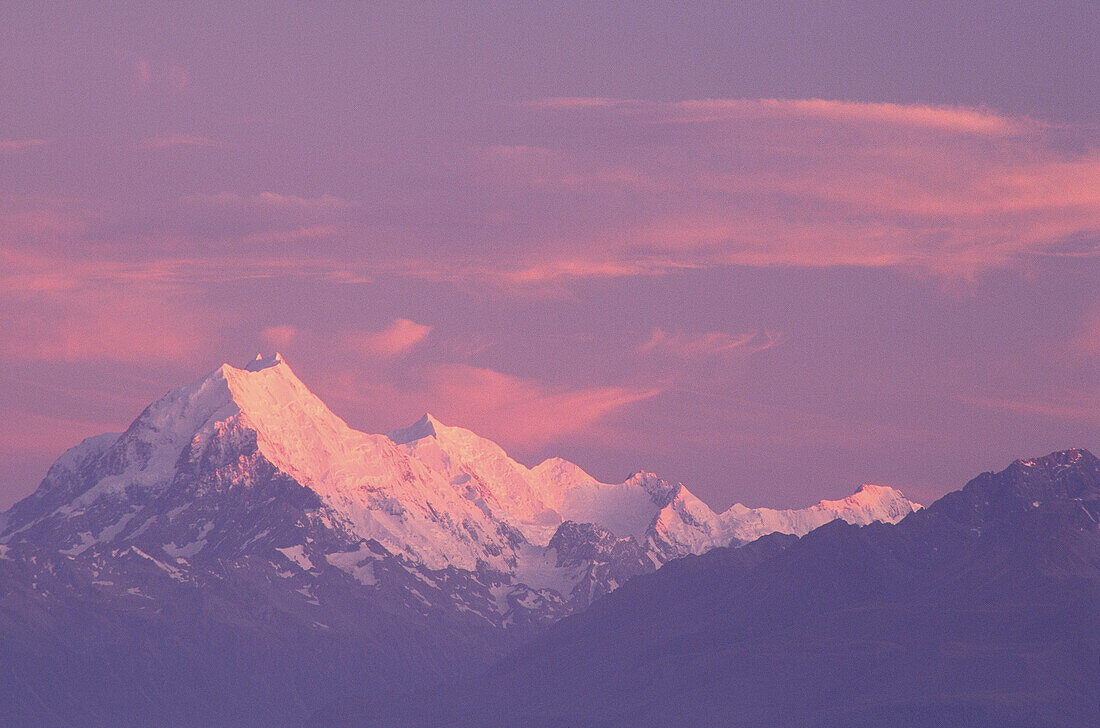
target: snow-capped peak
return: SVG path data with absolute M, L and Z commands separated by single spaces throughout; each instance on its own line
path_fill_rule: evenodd
M 112 447 L 117 468 L 81 496 L 79 505 L 111 493 L 120 493 L 133 486 L 161 490 L 169 485 L 181 456 L 198 451 L 212 438 L 223 434 L 236 425 L 254 430 L 261 450 L 277 466 L 296 476 L 315 471 L 318 441 L 344 438 L 351 429 L 302 383 L 278 354 L 270 358 L 259 357 L 245 368 L 223 365 L 199 381 L 172 391 L 146 408 Z
M 344 438 L 353 431 L 345 422 L 331 411 L 295 374 L 279 354 L 266 358 L 260 356 L 243 369 L 223 364 L 216 374 L 225 380 L 232 401 L 252 426 L 261 434 L 277 442 L 283 450 L 298 441 L 318 445 L 320 439 Z
M 923 506 L 907 499 L 901 491 L 891 487 L 872 484 L 863 484 L 854 494 L 840 500 L 822 500 L 816 507 L 844 515 L 846 521 L 863 525 L 876 521 L 896 522 L 909 513 Z
M 257 371 L 262 369 L 276 366 L 282 364 L 286 364 L 280 353 L 276 352 L 273 356 L 265 357 L 261 353 L 257 353 L 256 357 L 243 368 L 249 371 Z
M 397 444 L 407 444 L 428 437 L 434 437 L 443 425 L 429 413 L 425 413 L 422 417 L 410 426 L 389 432 L 387 436 Z
M 863 484 L 853 495 L 837 500 L 823 500 L 812 506 L 800 509 L 748 508 L 738 502 L 721 515 L 734 538 L 743 541 L 752 540 L 768 533 L 777 532 L 801 535 L 830 521 L 840 519 L 853 524 L 864 525 L 877 521 L 895 523 L 921 506 L 908 500 L 900 490 L 886 486 Z
M 96 458 L 101 465 L 89 470 L 79 490 L 56 491 L 54 499 L 76 514 L 105 497 L 122 505 L 136 494 L 173 493 L 184 500 L 195 494 L 173 490 L 195 482 L 186 477 L 231 451 L 236 465 L 255 454 L 321 498 L 321 517 L 353 538 L 377 540 L 389 551 L 433 569 L 476 569 L 480 563 L 505 572 L 520 569 L 530 554 L 546 548 L 563 522 L 589 523 L 649 550 L 654 563 L 778 531 L 801 534 L 837 517 L 856 523 L 901 519 L 913 506 L 893 489 L 872 485 L 841 501 L 824 501 L 807 509 L 782 511 L 735 506 L 719 516 L 681 484 L 640 471 L 621 484 L 601 483 L 574 464 L 555 458 L 530 468 L 510 457 L 498 444 L 462 427 L 446 425 L 428 413 L 411 426 L 383 435 L 356 431 L 328 408 L 278 355 L 260 356 L 242 368 L 225 364 L 195 383 L 172 391 L 150 406 L 114 444 L 107 439 L 78 459 Z M 241 487 L 248 487 L 249 475 L 243 474 Z

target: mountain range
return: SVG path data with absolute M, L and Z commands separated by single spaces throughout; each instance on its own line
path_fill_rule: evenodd
M 767 534 L 803 535 L 835 520 L 856 525 L 898 521 L 921 508 L 890 487 L 866 485 L 849 497 L 793 511 L 736 506 L 717 514 L 682 485 L 638 472 L 619 484 L 600 483 L 574 464 L 554 457 L 528 469 L 487 439 L 426 415 L 408 428 L 382 435 L 355 431 L 316 397 L 277 354 L 240 368 L 227 365 L 153 403 L 122 433 L 91 437 L 58 458 L 37 490 L 0 516 L 0 723 L 7 725 L 295 725 L 352 695 L 383 693 L 476 673 L 566 616 L 582 612 L 632 579 L 682 558 L 749 543 Z
M 897 524 L 876 523 L 860 528 L 836 519 L 800 538 L 774 534 L 739 548 L 719 548 L 672 562 L 655 573 L 639 576 L 583 612 L 560 621 L 479 676 L 440 687 L 413 700 L 388 698 L 340 703 L 318 717 L 318 724 L 369 726 L 570 726 L 577 728 L 624 726 L 777 726 L 991 728 L 1089 727 L 1100 724 L 1100 460 L 1085 450 L 1070 450 L 1016 462 L 1000 473 L 986 473 Z

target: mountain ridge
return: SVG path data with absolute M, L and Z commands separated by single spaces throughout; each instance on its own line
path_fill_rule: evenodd
M 631 536 L 664 559 L 777 531 L 803 533 L 837 516 L 865 524 L 883 517 L 894 521 L 916 506 L 894 489 L 875 487 L 878 499 L 823 501 L 804 509 L 752 509 L 738 504 L 716 514 L 681 484 L 668 483 L 652 473 L 637 473 L 621 484 L 602 484 L 573 463 L 552 457 L 530 469 L 513 460 L 500 446 L 463 428 L 447 426 L 427 413 L 412 426 L 383 435 L 371 435 L 350 428 L 300 381 L 279 353 L 239 368 L 224 364 L 199 382 L 174 390 L 148 407 L 109 449 L 113 460 L 99 479 L 69 504 L 74 509 L 133 487 L 166 488 L 180 458 L 197 457 L 211 442 L 230 437 L 255 437 L 257 449 L 270 463 L 318 494 L 351 528 L 435 569 L 450 565 L 473 570 L 482 560 L 498 569 L 514 568 L 516 556 L 511 530 L 518 530 L 529 543 L 545 548 L 562 522 L 594 522 L 619 537 Z M 449 525 L 451 539 L 442 538 L 437 517 L 440 512 L 463 518 L 461 526 Z M 86 457 L 88 449 L 109 444 L 107 437 L 81 445 L 70 457 Z M 477 548 L 460 532 L 473 527 L 483 548 Z
M 638 577 L 583 612 L 560 621 L 477 677 L 442 685 L 421 701 L 384 700 L 335 705 L 320 714 L 326 725 L 448 726 L 454 728 L 569 725 L 580 728 L 693 724 L 703 726 L 897 726 L 949 728 L 1093 727 L 1100 718 L 1096 689 L 1100 675 L 1100 461 L 1087 450 L 1076 448 L 1013 463 L 999 473 L 985 473 L 896 524 L 877 523 L 861 528 L 836 519 L 800 538 L 774 534 L 739 548 L 719 548 L 672 562 L 661 570 Z
M 349 427 L 303 384 L 278 354 L 239 368 L 227 364 L 151 403 L 123 433 L 89 438 L 59 457 L 38 489 L 0 516 L 0 636 L 13 648 L 0 657 L 0 672 L 10 678 L 6 696 L 0 691 L 0 716 L 28 716 L 27 725 L 141 725 L 127 716 L 184 710 L 184 724 L 293 725 L 343 691 L 420 684 L 484 667 L 549 624 L 592 605 L 636 576 L 653 572 L 672 560 L 734 542 L 733 528 L 682 485 L 642 472 L 619 484 L 600 483 L 574 464 L 554 457 L 528 469 L 486 438 L 426 416 L 416 437 L 362 433 Z M 250 653 L 266 656 L 256 667 L 279 675 L 234 693 L 233 670 Z M 54 693 L 80 697 L 50 721 L 27 696 Z M 823 507 L 785 527 L 808 530 L 823 518 L 859 514 Z M 308 666 L 308 692 L 284 690 Z M 149 666 L 147 677 L 132 674 L 133 659 Z M 177 693 L 159 675 L 168 675 L 188 689 Z M 742 529 L 768 528 L 771 521 L 762 517 Z M 307 662 L 283 644 L 313 652 Z M 211 680 L 193 673 L 204 664 Z M 97 665 L 93 679 L 81 665 Z

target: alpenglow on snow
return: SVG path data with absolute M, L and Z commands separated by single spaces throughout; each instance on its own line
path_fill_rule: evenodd
M 850 523 L 896 522 L 918 507 L 893 488 L 866 485 L 850 497 L 789 511 L 736 505 L 717 514 L 682 485 L 640 472 L 617 484 L 601 483 L 572 463 L 555 457 L 529 468 L 514 460 L 496 443 L 427 415 L 409 427 L 385 435 L 360 432 L 348 426 L 300 381 L 279 353 L 239 368 L 227 365 L 151 404 L 124 433 L 91 437 L 58 459 L 37 491 L 0 517 L 0 542 L 7 548 L 47 543 L 62 554 L 107 572 L 122 553 L 145 561 L 180 583 L 201 578 L 203 571 L 243 563 L 296 583 L 294 591 L 310 604 L 320 599 L 310 581 L 329 568 L 341 571 L 356 588 L 405 600 L 415 608 L 441 605 L 504 628 L 517 622 L 547 622 L 584 607 L 631 576 L 658 568 L 671 559 L 750 541 L 773 531 L 801 535 L 838 517 Z M 115 579 L 97 578 L 104 590 L 139 589 L 117 573 Z

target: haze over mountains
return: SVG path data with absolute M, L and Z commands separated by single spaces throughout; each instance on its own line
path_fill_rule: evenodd
M 599 483 L 574 464 L 555 458 L 528 469 L 485 438 L 426 416 L 410 427 L 384 436 L 354 431 L 329 410 L 277 355 L 238 368 L 227 365 L 151 404 L 124 433 L 91 437 L 59 458 L 37 491 L 0 516 L 0 631 L 6 644 L 0 717 L 16 725 L 290 725 L 350 694 L 448 678 L 485 665 L 563 616 L 582 610 L 635 575 L 653 571 L 671 560 L 778 532 L 800 535 L 837 518 L 856 524 L 899 520 L 917 508 L 895 489 L 867 485 L 848 498 L 793 511 L 735 506 L 718 515 L 681 485 L 641 472 L 618 484 Z

